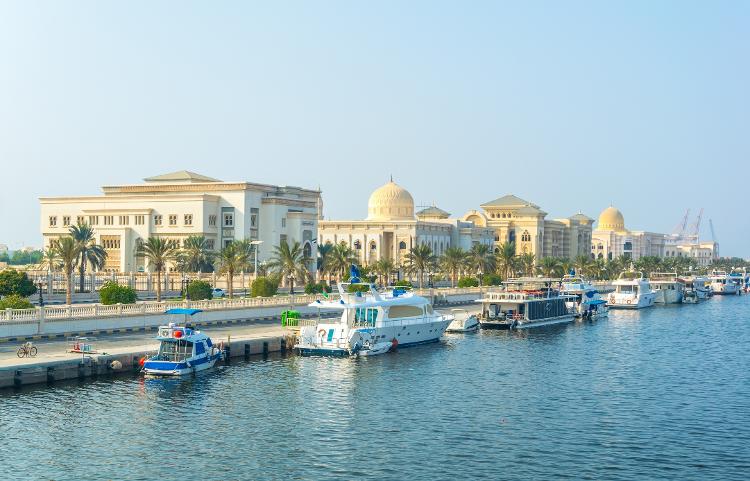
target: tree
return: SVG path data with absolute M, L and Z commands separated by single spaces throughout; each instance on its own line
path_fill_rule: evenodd
M 188 283 L 186 290 L 186 297 L 190 300 L 208 300 L 212 299 L 212 287 L 210 283 L 205 281 L 199 280 L 195 280 Z
M 351 265 L 356 263 L 359 260 L 353 250 L 343 242 L 341 242 L 333 247 L 330 253 L 330 268 L 329 272 L 338 274 L 340 280 L 344 278 Z
M 270 277 L 258 277 L 252 282 L 251 289 L 251 297 L 270 297 L 276 294 L 278 289 L 279 279 L 275 276 Z
M 523 253 L 518 259 L 519 264 L 523 271 L 525 276 L 533 276 L 534 272 L 535 256 L 533 253 Z
M 69 228 L 70 234 L 75 241 L 79 246 L 79 254 L 80 258 L 78 263 L 79 277 L 79 292 L 84 292 L 85 278 L 85 271 L 88 264 L 92 269 L 97 270 L 103 268 L 107 257 L 107 253 L 103 247 L 95 243 L 95 238 L 94 231 L 87 223 L 80 223 Z
M 0 296 L 18 295 L 25 298 L 36 293 L 37 289 L 33 282 L 25 272 L 21 272 L 14 269 L 6 269 L 0 272 Z
M 149 237 L 145 242 L 139 243 L 136 249 L 136 256 L 143 257 L 148 260 L 148 264 L 156 274 L 157 279 L 156 286 L 156 290 L 157 302 L 161 302 L 161 275 L 170 261 L 174 261 L 177 255 L 178 251 L 174 241 L 158 237 Z
M 282 241 L 279 246 L 275 246 L 273 256 L 269 263 L 269 267 L 280 275 L 282 280 L 286 277 L 290 282 L 290 294 L 294 294 L 294 282 L 297 278 L 302 282 L 307 281 L 310 276 L 308 266 L 311 259 L 305 256 L 303 249 L 300 243 L 296 241 L 290 246 L 286 241 Z
M 235 240 L 226 245 L 219 253 L 216 259 L 219 268 L 218 271 L 219 273 L 227 276 L 227 281 L 229 297 L 233 298 L 233 280 L 236 273 L 244 271 L 250 265 L 251 255 L 251 244 L 245 240 L 241 241 Z
M 44 250 L 42 256 L 41 267 L 46 268 L 49 274 L 60 268 L 60 262 L 57 253 L 54 248 L 50 247 L 50 248 Z
M 576 268 L 576 274 L 585 276 L 590 273 L 592 263 L 592 259 L 587 255 L 581 255 L 577 256 L 573 261 L 573 266 Z
M 505 242 L 499 246 L 499 250 L 496 255 L 497 265 L 501 275 L 506 279 L 513 277 L 515 268 L 516 256 L 516 252 L 515 243 L 511 242 Z
M 379 278 L 380 285 L 384 285 L 383 280 L 384 278 L 387 284 L 390 275 L 396 268 L 395 262 L 391 259 L 387 258 L 382 258 L 373 264 L 372 268 Z
M 80 244 L 74 240 L 71 236 L 60 237 L 54 247 L 61 264 L 65 279 L 66 289 L 66 304 L 70 305 L 72 302 L 72 279 L 73 273 L 80 259 Z
M 190 236 L 183 242 L 183 246 L 179 253 L 178 260 L 178 268 L 184 272 L 202 272 L 204 273 L 213 271 L 213 260 L 214 254 L 209 247 L 207 239 L 203 236 L 194 235 L 196 236 Z
M 122 285 L 112 281 L 106 281 L 99 291 L 101 303 L 105 305 L 122 304 L 134 304 L 137 299 L 136 291 L 130 287 Z
M 424 272 L 432 267 L 435 263 L 436 259 L 430 246 L 426 244 L 419 244 L 411 249 L 406 255 L 405 259 L 408 264 L 410 269 L 419 274 L 420 283 L 419 284 L 420 288 L 424 288 Z
M 558 258 L 552 257 L 547 256 L 542 258 L 539 263 L 539 269 L 544 277 L 555 277 L 559 276 L 562 266 L 562 262 Z
M 9 309 L 30 309 L 34 306 L 24 297 L 17 294 L 12 294 L 3 297 L 0 301 L 0 310 Z
M 446 249 L 438 261 L 440 268 L 447 274 L 451 275 L 451 286 L 455 288 L 458 277 L 460 271 L 466 267 L 468 258 L 467 253 L 462 248 L 451 246 Z
M 331 254 L 334 248 L 333 244 L 327 242 L 323 245 L 318 245 L 317 248 L 316 269 L 319 279 L 323 277 L 326 273 L 330 273 L 330 267 Z

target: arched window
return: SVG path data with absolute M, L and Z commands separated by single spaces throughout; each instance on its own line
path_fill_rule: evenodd
M 354 243 L 354 249 L 357 250 L 361 250 L 361 242 L 359 240 L 355 240 Z
M 375 241 L 372 241 L 370 244 L 370 250 L 375 250 L 377 249 L 377 245 L 376 245 Z
M 601 253 L 599 253 L 597 257 L 599 259 L 603 259 L 603 254 Z
M 625 251 L 632 251 L 632 242 L 628 241 L 624 243 L 624 247 L 623 245 Z
M 508 242 L 513 243 L 516 241 L 516 235 L 515 230 L 510 230 L 508 236 Z
M 399 250 L 405 250 L 406 248 L 406 243 L 404 241 L 400 241 L 402 242 L 399 242 Z
M 312 248 L 310 242 L 306 242 L 304 245 L 303 252 L 304 257 L 311 258 L 312 256 Z
M 526 229 L 522 234 L 521 238 L 522 242 L 529 242 L 531 241 L 531 237 L 529 232 Z

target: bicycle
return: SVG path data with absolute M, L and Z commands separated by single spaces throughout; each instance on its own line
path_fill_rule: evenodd
M 30 342 L 27 342 L 20 346 L 17 352 L 17 356 L 20 358 L 27 357 L 34 357 L 37 355 L 38 351 L 37 347 Z

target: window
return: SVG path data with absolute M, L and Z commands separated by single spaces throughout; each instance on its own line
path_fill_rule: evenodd
M 362 246 L 361 247 L 361 242 L 359 240 L 355 240 L 354 243 L 354 249 L 359 250 L 360 250 Z
M 69 216 L 63 216 L 63 226 L 69 226 L 71 222 L 71 217 Z
M 145 216 L 143 215 L 136 215 L 135 218 L 135 224 L 138 225 L 143 225 L 145 222 Z
M 113 225 L 114 223 L 114 216 L 110 215 L 106 216 L 104 216 L 104 225 Z
M 77 224 L 80 225 L 84 224 L 85 222 L 85 217 L 83 216 L 77 216 Z
M 214 239 L 207 239 L 206 241 L 206 245 L 207 249 L 212 250 L 214 250 L 215 244 Z
M 154 215 L 154 225 L 157 226 L 161 226 L 162 224 L 162 215 Z
M 531 237 L 529 232 L 528 231 L 524 231 L 521 237 L 522 242 L 529 242 L 531 241 Z
M 177 215 L 175 214 L 170 214 L 169 217 L 169 225 L 172 226 L 176 226 L 177 224 Z
M 185 214 L 184 217 L 184 224 L 187 226 L 192 226 L 193 220 L 193 215 L 191 214 Z
M 399 250 L 405 250 L 406 248 L 406 243 L 404 241 L 400 241 L 402 242 L 399 242 Z
M 393 318 L 397 318 L 412 317 L 422 316 L 423 312 L 422 307 L 412 306 L 394 306 L 389 309 L 389 317 L 393 319 Z
M 90 216 L 89 217 L 89 225 L 98 225 L 99 221 L 99 217 L 94 215 Z
M 209 219 L 208 220 L 209 226 L 215 227 L 216 226 L 216 222 L 217 216 L 215 215 L 209 215 Z
M 251 228 L 253 228 L 257 227 L 257 213 L 251 213 L 250 220 L 250 224 Z
M 226 227 L 233 227 L 233 214 L 231 213 L 225 213 L 223 216 L 223 226 Z
M 374 250 L 373 251 L 377 249 L 377 246 L 375 242 L 374 241 L 370 243 L 370 250 Z
M 303 256 L 309 259 L 310 258 L 312 257 L 312 248 L 311 243 L 307 242 L 304 244 L 303 251 Z
M 284 228 L 286 227 L 286 218 L 282 218 L 281 221 L 281 227 Z
M 121 215 L 120 217 L 119 215 L 119 225 L 128 225 L 129 223 L 129 216 L 125 215 Z
M 287 235 L 283 234 L 281 234 L 280 237 L 280 245 L 287 243 Z
M 56 227 L 57 223 L 57 217 L 55 216 L 50 216 L 49 219 L 49 226 L 52 227 Z

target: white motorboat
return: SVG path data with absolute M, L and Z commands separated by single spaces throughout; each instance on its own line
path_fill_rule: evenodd
M 608 315 L 608 306 L 592 283 L 580 276 L 570 275 L 565 275 L 561 282 L 560 293 L 565 296 L 569 296 L 569 300 L 565 302 L 567 306 L 575 311 L 576 317 L 585 317 L 589 319 L 604 317 Z
M 418 296 L 401 288 L 394 288 L 379 293 L 372 285 L 354 282 L 354 284 L 339 284 L 340 300 L 334 301 L 318 300 L 309 305 L 324 310 L 339 310 L 343 313 L 339 319 L 321 318 L 310 320 L 300 320 L 300 328 L 299 341 L 295 348 L 300 355 L 327 355 L 331 356 L 372 355 L 387 352 L 397 347 L 405 347 L 428 343 L 437 342 L 442 336 L 449 324 L 453 321 L 453 317 L 436 312 L 428 299 Z M 369 292 L 348 292 L 350 285 L 366 286 Z
M 478 300 L 482 305 L 482 312 L 479 318 L 480 326 L 484 329 L 524 329 L 573 321 L 575 316 L 575 310 L 568 307 L 566 303 L 571 301 L 573 296 L 563 296 L 552 286 L 559 283 L 557 279 L 541 278 L 512 279 L 503 283 L 503 289 L 496 291 L 490 290 L 486 292 L 483 298 Z
M 739 283 L 732 279 L 726 271 L 720 271 L 716 270 L 711 272 L 709 276 L 711 290 L 714 294 L 723 295 L 735 295 L 740 293 L 740 287 Z
M 638 272 L 627 271 L 620 274 L 619 278 L 612 283 L 615 288 L 614 292 L 609 293 L 607 301 L 610 308 L 640 309 L 653 306 L 656 294 L 651 287 L 648 279 L 643 274 Z
M 479 327 L 479 321 L 477 316 L 469 313 L 466 309 L 452 309 L 451 313 L 454 319 L 449 325 L 445 332 L 458 333 L 477 331 Z
M 194 373 L 212 368 L 218 360 L 223 358 L 223 351 L 214 345 L 207 335 L 191 328 L 170 323 L 166 326 L 160 326 L 157 337 L 160 342 L 158 354 L 147 359 L 143 363 L 142 370 L 144 374 L 162 376 L 179 376 Z
M 708 279 L 706 277 L 700 276 L 687 275 L 680 278 L 684 284 L 685 288 L 683 299 L 683 303 L 689 303 L 694 304 L 706 299 L 711 296 L 711 290 Z
M 658 304 L 677 304 L 682 303 L 684 297 L 685 287 L 685 282 L 678 277 L 676 273 L 671 273 L 653 272 L 649 277 L 649 282 L 656 295 L 655 296 L 654 302 Z

